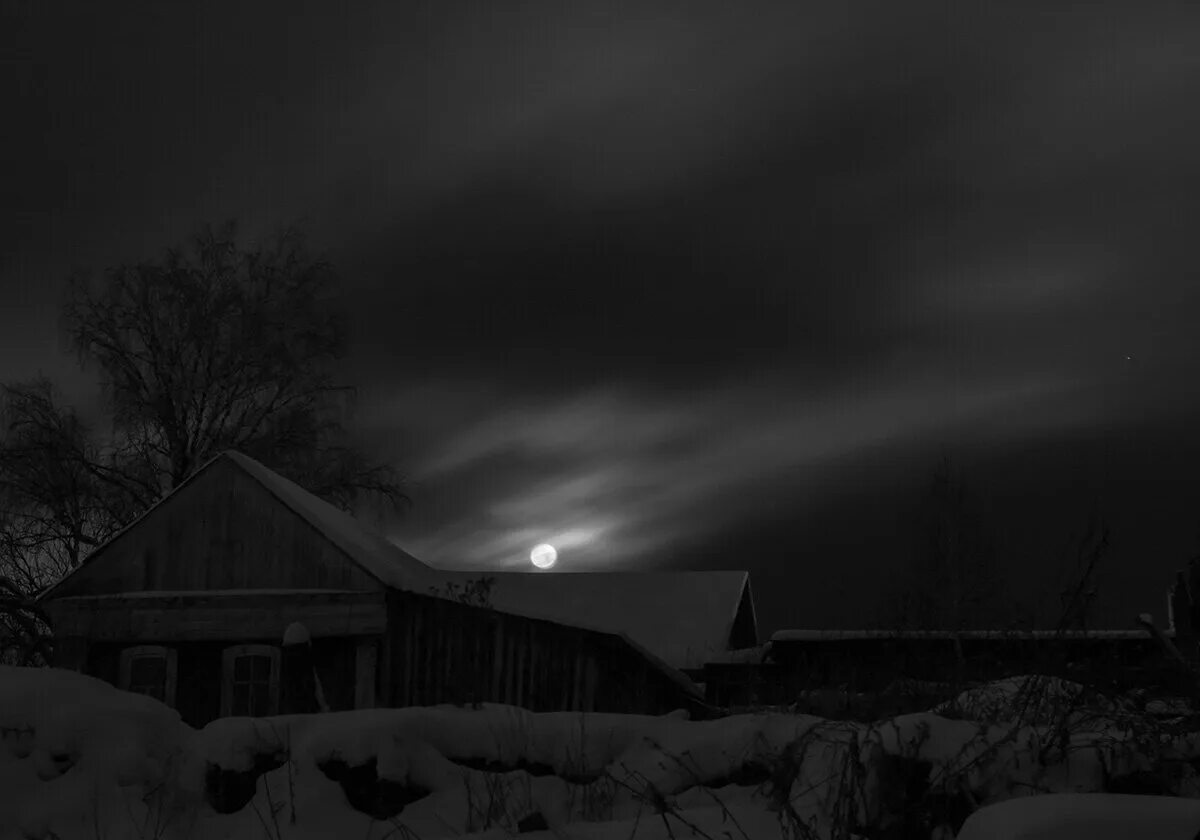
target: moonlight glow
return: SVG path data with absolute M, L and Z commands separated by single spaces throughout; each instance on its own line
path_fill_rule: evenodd
M 542 544 L 535 547 L 531 552 L 530 559 L 533 565 L 539 568 L 546 569 L 551 567 L 555 564 L 557 557 L 557 552 L 555 548 L 548 544 Z

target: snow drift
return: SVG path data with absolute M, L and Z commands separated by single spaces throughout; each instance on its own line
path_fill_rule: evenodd
M 951 719 L 932 713 L 904 715 L 870 724 L 777 713 L 746 714 L 695 723 L 678 714 L 660 717 L 582 713 L 533 713 L 507 706 L 408 708 L 262 718 L 225 718 L 194 731 L 166 705 L 60 669 L 0 669 L 0 838 L 262 838 L 507 836 L 603 838 L 618 837 L 834 838 L 903 829 L 910 836 L 955 830 L 979 806 L 1037 792 L 1078 793 L 1112 790 L 1125 780 L 1155 775 L 1167 761 L 1183 767 L 1200 755 L 1194 735 L 1148 735 L 1102 709 L 1065 729 L 1046 712 L 1035 725 Z

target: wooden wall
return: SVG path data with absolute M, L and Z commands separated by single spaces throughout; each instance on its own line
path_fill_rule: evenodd
M 447 703 L 494 702 L 512 704 L 534 711 L 594 711 L 659 714 L 692 704 L 686 692 L 621 637 L 503 613 L 414 593 L 388 592 L 389 627 L 381 655 L 382 700 L 393 707 Z
M 483 702 L 507 703 L 536 711 L 590 711 L 660 714 L 684 707 L 700 718 L 710 712 L 682 674 L 670 671 L 620 636 L 497 612 L 425 595 L 390 590 L 386 593 L 268 593 L 163 595 L 142 597 L 81 596 L 56 599 L 54 619 L 72 632 L 60 641 L 79 641 L 77 654 L 84 672 L 117 684 L 120 649 L 147 643 L 162 644 L 177 651 L 177 707 L 186 721 L 197 727 L 219 716 L 221 651 L 230 644 L 280 644 L 285 626 L 295 619 L 305 623 L 313 635 L 313 656 L 331 709 Z M 322 625 L 324 610 L 377 608 L 352 624 Z
M 227 593 L 184 593 L 123 596 L 68 596 L 46 600 L 42 605 L 50 617 L 56 640 L 123 641 L 136 639 L 144 643 L 167 642 L 175 640 L 240 640 L 258 638 L 280 639 L 287 625 L 296 621 L 303 623 L 312 637 L 382 634 L 387 618 L 383 592 L 326 592 L 318 591 L 268 592 L 252 591 Z
M 334 589 L 378 590 L 383 587 L 322 537 L 319 532 L 233 463 L 219 459 L 195 477 L 184 491 L 167 499 L 86 562 L 54 595 L 84 595 L 153 590 L 186 591 L 209 589 L 327 588 Z

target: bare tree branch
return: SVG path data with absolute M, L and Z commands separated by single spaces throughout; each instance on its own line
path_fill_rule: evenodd
M 345 353 L 345 324 L 332 303 L 337 277 L 328 263 L 308 257 L 301 233 L 289 228 L 266 247 L 240 248 L 234 224 L 228 223 L 218 229 L 206 228 L 184 249 L 171 249 L 160 264 L 146 263 L 109 269 L 100 285 L 79 274 L 72 279 L 64 316 L 65 327 L 82 361 L 99 367 L 118 431 L 156 470 L 163 490 L 178 486 L 198 465 L 224 449 L 272 453 L 267 462 L 293 478 L 323 475 L 318 491 L 347 508 L 363 495 L 383 495 L 396 504 L 405 501 L 397 477 L 384 466 L 356 470 L 314 469 L 313 449 L 323 458 L 346 457 L 351 451 L 344 428 L 331 420 L 327 407 L 349 391 L 332 380 L 333 365 Z

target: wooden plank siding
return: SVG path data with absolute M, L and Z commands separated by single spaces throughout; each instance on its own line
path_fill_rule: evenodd
M 379 646 L 377 640 L 365 637 L 357 642 L 355 650 L 355 662 L 351 675 L 354 686 L 354 699 L 353 708 L 358 709 L 375 708 L 378 686 L 377 666 L 379 661 Z
M 86 648 L 86 673 L 115 680 L 111 656 L 133 644 L 163 644 L 179 650 L 180 699 L 189 720 L 205 722 L 217 703 L 201 684 L 219 664 L 218 652 L 231 644 L 280 644 L 287 625 L 297 620 L 309 628 L 328 700 L 333 708 L 423 706 L 488 702 L 511 704 L 535 711 L 591 711 L 657 714 L 682 708 L 703 712 L 682 678 L 621 636 L 524 617 L 420 594 L 391 590 L 385 592 L 235 592 L 139 594 L 128 596 L 80 596 L 55 599 L 47 603 L 58 639 L 78 659 Z
M 383 585 L 360 568 L 313 527 L 233 463 L 219 460 L 197 476 L 185 492 L 172 495 L 103 547 L 56 591 L 53 597 L 159 590 L 172 591 L 287 588 L 381 590 Z
M 56 639 L 87 639 L 93 641 L 138 641 L 143 642 L 263 639 L 280 640 L 287 625 L 296 620 L 304 624 L 312 637 L 370 635 L 382 634 L 386 626 L 386 611 L 383 592 L 330 592 L 250 593 L 196 593 L 161 595 L 60 597 L 43 604 L 51 619 Z
M 383 653 L 392 660 L 381 667 L 394 676 L 392 683 L 381 687 L 386 704 L 397 707 L 443 703 L 495 702 L 520 706 L 533 711 L 596 711 L 658 714 L 689 705 L 686 691 L 620 636 L 500 612 L 413 593 L 390 591 L 387 597 L 389 627 Z

